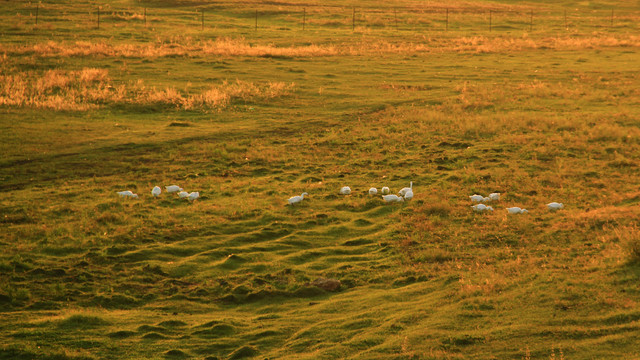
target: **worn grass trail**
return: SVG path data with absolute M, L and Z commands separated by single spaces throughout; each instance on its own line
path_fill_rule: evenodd
M 326 358 L 396 359 L 505 358 L 622 358 L 638 356 L 640 249 L 638 172 L 640 148 L 638 39 L 619 28 L 608 34 L 537 34 L 530 38 L 507 35 L 468 37 L 457 34 L 428 38 L 406 32 L 396 39 L 383 32 L 358 32 L 358 38 L 328 41 L 324 33 L 297 34 L 295 39 L 264 33 L 248 38 L 229 30 L 227 39 L 174 37 L 169 29 L 158 27 L 162 40 L 132 39 L 109 27 L 73 37 L 61 31 L 57 44 L 44 46 L 42 34 L 20 35 L 24 25 L 3 25 L 1 77 L 18 81 L 0 90 L 0 99 L 24 97 L 25 103 L 0 106 L 0 186 L 6 195 L 0 201 L 0 359 Z M 403 188 L 414 181 L 414 201 L 391 205 L 367 194 L 369 187 Z M 156 200 L 150 194 L 152 186 L 174 184 L 202 194 L 193 204 L 166 193 Z M 472 213 L 468 194 L 503 193 L 492 214 Z M 319 277 L 336 278 L 343 284 L 337 293 L 309 285 Z M 287 197 L 309 192 L 300 206 L 285 206 Z M 127 188 L 141 195 L 139 200 L 117 198 L 116 192 Z M 530 209 L 525 216 L 506 216 L 509 205 Z M 553 201 L 565 202 L 566 209 L 549 213 L 544 204 Z M 344 184 L 354 189 L 350 196 L 337 195 Z M 158 51 L 144 47 L 153 40 Z

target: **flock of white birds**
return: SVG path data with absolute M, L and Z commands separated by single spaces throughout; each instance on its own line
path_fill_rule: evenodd
M 500 200 L 500 193 L 492 193 L 485 197 L 481 196 L 483 195 L 475 194 L 469 197 L 471 201 L 479 204 L 471 206 L 474 211 L 482 213 L 483 212 L 489 212 L 494 211 L 493 207 L 482 203 L 486 203 Z M 510 207 L 506 209 L 509 214 L 524 214 L 528 213 L 528 210 L 523 208 L 517 207 Z M 548 209 L 553 211 L 558 210 L 564 208 L 564 205 L 562 203 L 552 202 L 546 205 Z
M 398 195 L 390 194 L 390 188 L 385 186 L 381 188 L 382 198 L 385 202 L 403 202 L 406 200 L 411 200 L 413 197 L 412 181 L 409 187 L 404 188 L 399 191 Z M 299 203 L 303 201 L 305 195 L 309 194 L 305 192 L 300 195 L 289 198 L 288 201 L 289 205 L 293 205 Z M 339 194 L 343 195 L 347 195 L 351 194 L 351 188 L 348 186 L 344 186 L 339 190 Z M 369 195 L 378 195 L 378 190 L 374 186 L 368 190 Z
M 165 186 L 166 193 L 178 193 L 179 198 L 185 198 L 188 200 L 193 201 L 199 198 L 200 196 L 199 192 L 191 192 L 191 193 L 184 191 L 184 189 L 176 185 Z M 140 197 L 131 191 L 129 189 L 125 191 L 120 191 L 116 193 L 122 197 L 134 198 L 136 199 Z M 151 195 L 155 198 L 159 197 L 162 192 L 161 188 L 159 186 L 155 186 L 151 191 Z
M 389 187 L 382 187 L 381 191 L 383 200 L 388 203 L 395 202 L 404 202 L 412 199 L 414 195 L 413 190 L 413 183 L 410 181 L 410 186 L 403 188 L 397 194 L 390 194 L 390 190 Z M 485 204 L 490 202 L 499 201 L 500 199 L 500 193 L 490 193 L 487 197 L 477 194 L 469 196 L 471 201 L 478 204 L 471 206 L 474 211 L 481 213 L 494 211 L 493 207 Z M 289 198 L 288 201 L 289 205 L 294 205 L 303 201 L 305 196 L 309 194 L 305 192 L 300 195 Z M 510 207 L 506 209 L 509 214 L 524 214 L 528 213 L 528 210 L 520 207 Z M 554 211 L 564 208 L 563 203 L 552 202 L 546 205 L 548 209 Z M 351 188 L 348 186 L 344 186 L 339 190 L 339 194 L 343 195 L 347 195 L 351 194 Z M 378 194 L 377 188 L 373 187 L 369 189 L 368 193 L 373 196 Z
M 385 186 L 381 188 L 382 199 L 388 203 L 410 201 L 413 197 L 413 182 L 410 182 L 410 186 L 403 188 L 397 194 L 390 194 L 390 188 Z M 485 204 L 491 202 L 500 201 L 500 193 L 490 193 L 487 197 L 477 194 L 469 196 L 470 200 L 478 204 L 471 206 L 473 211 L 481 213 L 494 211 L 493 207 Z M 177 193 L 179 198 L 185 198 L 191 201 L 197 200 L 200 196 L 199 192 L 187 192 L 182 188 L 176 185 L 165 186 L 166 193 Z M 301 202 L 308 193 L 305 192 L 299 195 L 288 198 L 288 205 L 294 205 Z M 510 207 L 506 209 L 509 214 L 526 214 L 529 210 L 518 207 Z M 122 197 L 138 199 L 138 195 L 129 190 L 116 192 Z M 564 208 L 563 203 L 552 202 L 546 205 L 548 209 L 554 211 Z M 160 186 L 155 186 L 151 191 L 151 195 L 155 198 L 159 197 L 162 192 Z M 347 195 L 351 194 L 351 187 L 345 186 L 339 190 L 339 194 L 343 195 Z M 374 196 L 378 194 L 378 189 L 373 187 L 368 190 L 369 195 Z

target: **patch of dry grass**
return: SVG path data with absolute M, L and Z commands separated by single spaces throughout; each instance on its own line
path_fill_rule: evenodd
M 166 40 L 158 40 L 153 44 L 114 44 L 103 42 L 78 41 L 74 42 L 62 42 L 50 41 L 42 43 L 23 45 L 0 44 L 0 53 L 16 56 L 32 54 L 42 57 L 84 57 L 93 56 L 136 58 L 217 56 L 280 57 L 309 57 L 390 54 L 441 53 L 508 53 L 540 49 L 563 50 L 597 49 L 609 47 L 640 47 L 640 35 L 621 35 L 595 34 L 578 38 L 569 36 L 555 37 L 531 38 L 527 36 L 517 37 L 493 37 L 483 36 L 461 37 L 450 39 L 420 37 L 413 41 L 392 41 L 380 39 L 373 41 L 344 42 L 332 44 L 316 44 L 297 46 L 276 46 L 272 44 L 250 44 L 243 38 L 222 37 L 212 41 L 195 41 L 188 37 L 176 37 Z
M 110 16 L 112 20 L 121 21 L 130 21 L 134 20 L 139 21 L 143 21 L 145 18 L 143 13 L 134 12 L 130 11 L 115 11 L 110 14 Z
M 158 88 L 145 86 L 142 80 L 130 81 L 125 84 L 116 84 L 109 78 L 107 69 L 85 68 L 79 71 L 50 70 L 40 75 L 35 72 L 25 72 L 17 74 L 0 74 L 0 106 L 26 107 L 73 111 L 84 111 L 106 105 L 128 104 L 145 106 L 150 105 L 168 106 L 186 110 L 195 109 L 222 109 L 235 100 L 256 101 L 271 99 L 291 94 L 295 88 L 294 83 L 270 82 L 262 84 L 237 80 L 233 82 L 225 81 L 218 85 L 213 85 L 203 92 L 195 94 L 184 93 L 172 87 Z
M 16 55 L 31 54 L 44 57 L 63 57 L 96 56 L 135 58 L 146 58 L 184 56 L 208 56 L 215 55 L 219 56 L 292 57 L 328 56 L 339 54 L 338 50 L 330 45 L 321 46 L 317 45 L 282 47 L 277 47 L 273 45 L 254 45 L 250 44 L 242 38 L 235 39 L 231 38 L 219 38 L 214 41 L 194 42 L 191 38 L 175 37 L 166 42 L 161 40 L 153 44 L 113 44 L 102 42 L 77 41 L 72 43 L 51 41 L 30 45 L 0 45 L 0 52 Z
M 215 41 L 209 41 L 195 47 L 196 52 L 201 51 L 206 55 L 235 56 L 249 56 L 262 57 L 266 56 L 279 57 L 300 57 L 323 56 L 333 56 L 339 54 L 338 50 L 332 45 L 325 45 L 321 46 L 317 45 L 282 47 L 278 47 L 271 45 L 250 45 L 244 39 L 222 38 Z

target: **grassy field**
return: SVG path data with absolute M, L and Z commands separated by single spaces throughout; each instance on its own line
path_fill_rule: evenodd
M 639 6 L 637 1 L 530 1 L 386 2 L 336 0 L 330 3 L 134 0 L 39 3 L 37 27 L 33 2 L 1 2 L 0 11 L 0 187 L 6 195 L 0 200 L 0 359 L 522 359 L 640 359 L 640 65 Z M 414 183 L 414 200 L 392 205 L 368 194 L 368 188 L 387 186 L 395 191 Z M 493 213 L 473 213 L 468 195 L 501 192 Z M 165 192 L 153 199 L 150 189 L 175 183 L 202 196 L 192 203 Z M 340 290 L 326 291 L 312 284 L 319 278 L 340 280 Z M 287 198 L 308 192 L 301 205 L 287 206 Z M 551 213 L 544 204 L 554 201 L 565 203 L 565 209 Z M 122 199 L 115 193 L 126 189 L 139 194 L 139 199 Z M 510 205 L 528 208 L 529 214 L 507 215 Z M 351 196 L 337 194 L 345 184 L 353 189 Z M 100 28 L 97 24 L 97 6 L 102 6 Z

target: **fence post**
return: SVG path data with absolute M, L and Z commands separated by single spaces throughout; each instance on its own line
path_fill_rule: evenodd
M 257 31 L 258 27 L 258 11 L 256 8 L 255 15 L 255 31 Z
M 352 31 L 355 31 L 355 7 L 353 7 L 352 25 Z
M 611 12 L 611 20 L 610 27 L 613 27 L 614 15 L 614 9 L 612 9 Z
M 394 15 L 395 29 L 397 32 L 398 28 L 397 13 L 397 8 L 394 7 Z
M 36 27 L 38 24 L 38 18 L 39 8 L 39 4 L 36 4 L 36 10 L 35 23 Z
M 306 20 L 306 8 L 303 8 L 303 31 L 305 30 Z
M 445 31 L 448 31 L 449 17 L 449 10 L 450 9 L 446 8 L 446 26 Z
M 148 9 L 144 8 L 144 25 L 146 29 L 147 25 L 147 14 L 146 10 Z
M 489 30 L 491 33 L 492 29 L 492 10 L 489 10 Z

